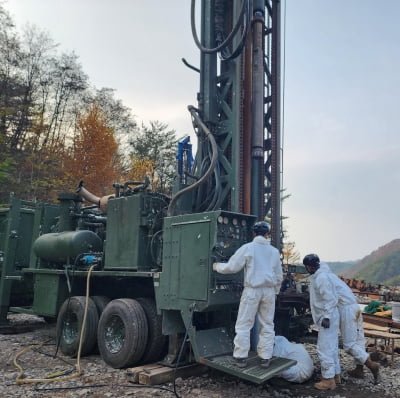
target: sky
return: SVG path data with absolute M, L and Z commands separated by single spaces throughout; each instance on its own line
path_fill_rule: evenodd
M 301 258 L 310 252 L 317 253 L 323 261 L 347 261 L 360 259 L 392 240 L 399 238 L 400 204 L 400 109 L 399 105 L 400 81 L 400 23 L 400 0 L 283 0 L 284 39 L 281 46 L 284 55 L 283 108 L 283 187 L 291 197 L 283 202 L 282 212 L 285 217 L 286 240 L 294 242 Z M 108 87 L 115 89 L 115 96 L 131 109 L 138 123 L 159 120 L 176 130 L 178 138 L 188 134 L 194 137 L 187 105 L 197 105 L 196 97 L 199 87 L 198 74 L 183 65 L 182 58 L 198 68 L 200 56 L 192 38 L 190 23 L 190 0 L 3 0 L 4 7 L 10 12 L 19 30 L 28 22 L 47 32 L 59 46 L 59 52 L 75 52 L 79 57 L 83 70 L 96 88 Z

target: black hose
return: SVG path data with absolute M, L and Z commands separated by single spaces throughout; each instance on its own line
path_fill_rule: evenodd
M 196 188 L 206 182 L 209 177 L 213 171 L 217 163 L 218 159 L 218 148 L 215 139 L 210 131 L 197 114 L 196 109 L 192 106 L 187 107 L 191 113 L 191 114 L 207 136 L 211 144 L 212 152 L 212 156 L 209 168 L 203 176 L 195 183 L 183 189 L 175 194 L 172 198 L 167 211 L 167 216 L 172 216 L 174 213 L 176 203 L 179 198 L 184 194 Z
M 196 29 L 195 22 L 195 0 L 191 0 L 191 25 L 192 35 L 196 45 L 203 53 L 211 54 L 220 51 L 230 44 L 241 25 L 241 19 L 245 13 L 246 7 L 248 0 L 242 0 L 242 7 L 237 21 L 234 27 L 226 39 L 222 43 L 218 45 L 214 48 L 207 48 L 202 45 L 199 40 Z

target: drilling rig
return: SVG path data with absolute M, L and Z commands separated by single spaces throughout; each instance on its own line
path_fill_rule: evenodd
M 178 143 L 176 180 L 171 197 L 152 191 L 149 180 L 115 184 L 112 195 L 100 198 L 88 191 L 81 183 L 74 193 L 60 193 L 58 204 L 32 203 L 11 197 L 9 207 L 0 211 L 0 250 L 3 254 L 0 288 L 0 323 L 6 325 L 8 312 L 25 312 L 56 320 L 56 333 L 61 352 L 72 357 L 77 355 L 79 345 L 83 355 L 91 353 L 97 345 L 102 359 L 111 367 L 120 368 L 158 361 L 173 367 L 195 361 L 256 383 L 262 383 L 295 362 L 275 357 L 267 370 L 257 366 L 255 353 L 251 351 L 249 368 L 239 369 L 229 363 L 233 348 L 234 326 L 243 283 L 243 274 L 221 275 L 212 270 L 213 261 L 227 261 L 237 248 L 252 239 L 252 226 L 256 220 L 269 219 L 271 224 L 271 244 L 280 249 L 282 242 L 280 183 L 281 179 L 280 104 L 280 0 L 201 0 L 198 5 L 192 0 L 190 20 L 194 42 L 200 52 L 200 67 L 184 62 L 200 78 L 196 105 L 187 106 L 197 139 L 197 151 L 193 159 L 189 136 Z M 282 319 L 295 306 L 299 314 L 304 310 L 307 302 L 290 299 L 284 307 Z M 22 305 L 13 301 L 18 287 L 24 291 Z M 195 23 L 198 10 L 201 16 L 199 27 Z M 275 322 L 278 328 L 284 325 L 277 316 Z M 82 339 L 80 335 L 84 318 L 86 322 Z

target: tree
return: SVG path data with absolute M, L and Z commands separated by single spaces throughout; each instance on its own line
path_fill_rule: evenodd
M 129 171 L 124 175 L 125 179 L 132 181 L 144 181 L 147 176 L 150 178 L 154 175 L 154 168 L 155 170 L 154 164 L 151 159 L 145 158 L 140 159 L 133 155 L 130 156 L 131 167 Z
M 48 191 L 59 182 L 62 169 L 60 161 L 64 153 L 65 144 L 73 133 L 78 109 L 83 108 L 74 105 L 77 99 L 87 86 L 86 82 L 87 78 L 82 72 L 75 55 L 64 55 L 57 57 L 54 50 L 56 46 L 48 35 L 34 26 L 26 25 L 21 40 L 16 33 L 13 21 L 0 4 L 0 177 L 3 184 L 23 199 L 48 199 Z M 8 200 L 8 193 L 0 192 L 0 201 Z
M 299 252 L 295 250 L 295 243 L 293 242 L 285 242 L 282 247 L 282 263 L 287 270 L 288 266 L 288 265 L 292 265 L 298 263 L 300 260 L 300 254 Z
M 105 116 L 97 106 L 93 105 L 86 115 L 82 115 L 78 120 L 77 125 L 77 132 L 68 155 L 65 159 L 64 166 L 65 176 L 64 183 L 65 187 L 71 189 L 71 185 L 77 185 L 80 180 L 84 181 L 86 186 L 96 195 L 101 196 L 109 194 L 113 183 L 117 181 L 121 178 L 122 168 L 118 151 L 118 144 L 115 138 L 113 129 L 107 124 Z
M 115 136 L 118 143 L 122 161 L 126 170 L 131 169 L 129 152 L 130 153 L 129 139 L 137 133 L 137 124 L 129 108 L 123 105 L 122 101 L 114 97 L 114 90 L 110 88 L 102 88 L 99 90 L 86 90 L 82 99 L 83 106 L 91 106 L 94 102 L 102 112 L 108 125 L 114 130 Z
M 52 66 L 48 73 L 48 80 L 45 84 L 50 85 L 49 93 L 44 99 L 49 103 L 43 102 L 43 109 L 46 114 L 47 123 L 44 136 L 42 143 L 44 146 L 62 141 L 71 133 L 72 127 L 76 121 L 81 108 L 81 97 L 87 88 L 88 84 L 88 77 L 82 70 L 77 57 L 74 53 L 68 54 L 63 53 L 60 58 L 53 59 Z
M 27 24 L 24 29 L 22 41 L 20 43 L 21 52 L 18 67 L 18 71 L 22 85 L 22 91 L 19 98 L 18 117 L 13 128 L 10 143 L 11 149 L 21 149 L 32 131 L 32 126 L 34 118 L 40 111 L 39 103 L 43 77 L 47 65 L 50 63 L 53 52 L 56 46 L 48 34 L 39 30 L 36 26 Z
M 177 139 L 175 135 L 175 130 L 168 130 L 168 125 L 157 121 L 150 121 L 150 128 L 143 125 L 136 136 L 131 140 L 132 154 L 134 159 L 144 160 L 145 159 L 150 160 L 154 168 L 149 171 L 153 187 L 155 189 L 166 194 L 170 194 L 172 190 L 172 186 L 175 176 L 175 162 Z

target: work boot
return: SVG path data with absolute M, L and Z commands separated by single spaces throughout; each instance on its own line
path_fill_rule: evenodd
M 379 363 L 372 361 L 369 357 L 365 363 L 365 366 L 370 370 L 373 375 L 374 379 L 374 382 L 377 383 L 379 378 Z
M 364 378 L 364 372 L 363 365 L 356 365 L 356 367 L 352 370 L 347 371 L 347 372 L 349 375 L 349 376 L 360 379 Z
M 247 367 L 247 358 L 240 358 L 232 357 L 230 361 L 232 364 L 240 368 L 244 368 Z
M 260 366 L 263 368 L 267 368 L 269 367 L 271 363 L 271 359 L 261 359 L 260 362 Z
M 334 378 L 335 383 L 337 384 L 341 384 L 341 374 L 336 374 Z
M 333 378 L 327 378 L 329 379 L 322 378 L 320 382 L 314 384 L 314 387 L 319 390 L 334 390 L 336 387 L 335 379 Z

